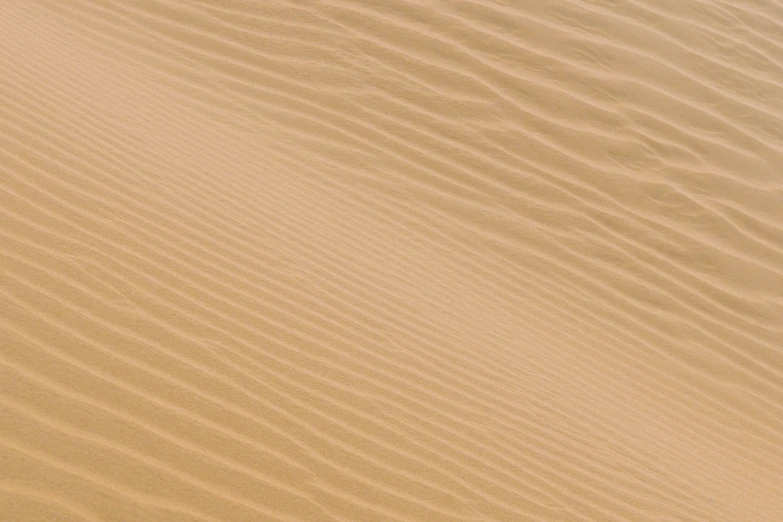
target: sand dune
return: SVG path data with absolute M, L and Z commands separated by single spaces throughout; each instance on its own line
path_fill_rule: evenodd
M 7 0 L 0 5 L 0 519 L 12 521 L 473 521 L 574 520 L 783 521 L 783 4 L 774 0 L 532 0 L 220 0 Z

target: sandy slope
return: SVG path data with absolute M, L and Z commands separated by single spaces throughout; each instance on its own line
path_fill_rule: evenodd
M 776 0 L 4 0 L 0 4 L 0 515 L 2 521 L 266 521 L 783 520 L 783 4 Z

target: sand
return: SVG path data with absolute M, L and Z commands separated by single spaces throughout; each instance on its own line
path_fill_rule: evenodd
M 774 0 L 4 0 L 0 13 L 0 521 L 21 521 L 755 521 L 783 521 L 783 3 Z

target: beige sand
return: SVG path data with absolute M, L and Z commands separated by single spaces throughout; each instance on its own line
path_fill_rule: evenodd
M 558 520 L 783 521 L 783 2 L 766 0 L 4 0 L 0 10 L 0 521 L 492 521 Z

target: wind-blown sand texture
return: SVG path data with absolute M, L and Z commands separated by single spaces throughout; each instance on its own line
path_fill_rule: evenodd
M 0 4 L 0 515 L 1 521 L 523 521 L 530 520 L 783 521 L 783 2 L 764 0 L 4 0 Z

